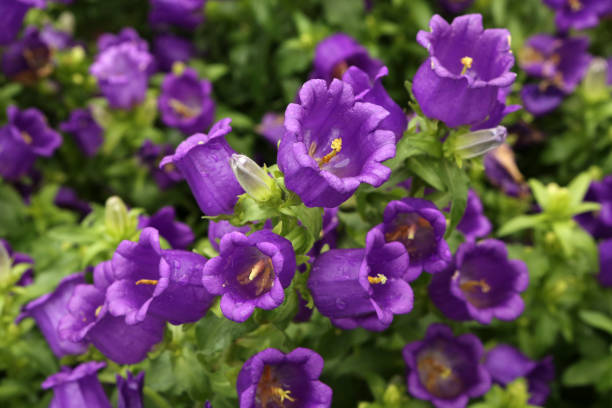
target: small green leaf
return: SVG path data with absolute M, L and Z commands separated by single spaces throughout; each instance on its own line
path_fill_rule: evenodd
M 441 166 L 441 174 L 446 185 L 445 190 L 449 192 L 451 196 L 450 223 L 447 228 L 446 237 L 450 236 L 462 218 L 466 208 L 469 185 L 469 180 L 464 170 L 460 169 L 455 163 L 444 159 Z
M 601 313 L 596 311 L 583 310 L 579 312 L 580 318 L 586 323 L 596 328 L 606 331 L 612 335 L 612 318 L 609 317 Z
M 586 172 L 581 174 L 574 178 L 570 184 L 568 185 L 568 189 L 571 197 L 571 201 L 573 205 L 577 205 L 582 202 L 585 195 L 590 185 L 592 179 L 590 173 Z
M 546 216 L 543 214 L 537 214 L 535 215 L 526 215 L 518 216 L 512 219 L 502 226 L 498 232 L 497 236 L 504 236 L 526 229 L 534 228 L 536 226 L 542 223 L 546 220 Z
M 422 156 L 416 156 L 410 158 L 406 163 L 406 165 L 413 173 L 431 186 L 438 190 L 443 191 L 445 190 L 445 184 L 441 177 L 441 170 L 438 162 L 430 157 Z

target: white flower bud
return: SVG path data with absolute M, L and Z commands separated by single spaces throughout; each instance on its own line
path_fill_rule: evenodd
M 507 135 L 506 127 L 500 126 L 495 128 L 485 129 L 456 136 L 454 150 L 457 155 L 463 159 L 467 159 L 482 156 L 490 151 L 495 149 L 505 142 Z
M 272 195 L 272 190 L 274 183 L 272 179 L 256 162 L 244 155 L 232 154 L 230 161 L 230 165 L 235 176 L 238 182 L 248 195 L 257 201 L 266 201 L 270 199 Z

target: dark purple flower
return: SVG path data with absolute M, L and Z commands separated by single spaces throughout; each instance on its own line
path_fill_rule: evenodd
M 134 44 L 139 50 L 148 51 L 148 43 L 140 37 L 137 31 L 133 28 L 129 27 L 124 27 L 118 34 L 106 33 L 99 36 L 97 40 L 97 47 L 99 52 L 101 53 L 111 47 L 125 43 Z
M 469 240 L 474 240 L 486 236 L 491 230 L 491 223 L 483 213 L 483 206 L 477 194 L 473 190 L 469 190 L 467 204 L 463 217 L 457 226 L 457 229 Z
M 314 70 L 310 78 L 324 79 L 328 84 L 335 78 L 340 80 L 350 66 L 354 66 L 366 72 L 370 79 L 374 79 L 383 65 L 382 62 L 371 57 L 366 49 L 351 37 L 343 33 L 336 33 L 322 40 L 316 47 L 313 65 L 314 65 Z
M 527 267 L 523 261 L 508 258 L 507 250 L 505 244 L 501 241 L 493 239 L 487 239 L 477 244 L 473 242 L 466 242 L 459 247 L 456 254 L 454 264 L 434 276 L 429 287 L 429 295 L 434 304 L 448 317 L 455 320 L 466 320 L 473 319 L 483 324 L 489 324 L 493 317 L 503 320 L 515 320 L 522 312 L 525 306 L 520 294 L 527 289 L 529 278 Z
M 294 317 L 292 321 L 297 323 L 306 322 L 310 320 L 314 309 L 308 307 L 306 300 L 302 296 L 299 291 L 296 290 L 297 297 L 298 303 L 298 310 Z
M 387 243 L 380 228 L 374 228 L 366 235 L 366 249 L 333 249 L 318 256 L 312 268 L 308 283 L 315 305 L 321 314 L 330 318 L 333 324 L 344 329 L 352 329 L 360 327 L 375 331 L 385 330 L 391 323 L 395 314 L 405 314 L 411 312 L 413 305 L 413 290 L 403 277 L 409 265 L 409 256 L 403 245 L 397 242 Z
M 237 380 L 237 389 L 240 408 L 275 407 L 289 406 L 315 408 L 330 408 L 332 399 L 332 388 L 318 380 L 323 368 L 324 360 L 320 355 L 310 349 L 298 348 L 287 354 L 271 347 L 256 354 L 244 363 Z
M 61 371 L 47 378 L 42 384 L 42 389 L 47 389 L 52 388 L 54 393 L 53 398 L 49 406 L 53 408 L 112 408 L 110 402 L 105 394 L 102 386 L 97 377 L 97 371 L 105 367 L 107 363 L 91 361 L 81 364 L 73 369 L 64 366 Z
M 2 55 L 2 71 L 6 76 L 23 83 L 28 84 L 35 84 L 39 79 L 50 75 L 53 70 L 52 56 L 51 50 L 47 44 L 42 40 L 38 29 L 34 27 L 28 27 L 25 32 L 22 38 L 8 46 Z
M 441 6 L 450 13 L 459 14 L 463 12 L 473 4 L 474 0 L 440 0 Z
M 338 212 L 340 208 L 336 207 L 334 208 L 324 208 L 320 238 L 314 243 L 313 247 L 309 253 L 310 257 L 317 257 L 325 245 L 328 245 L 331 250 L 336 247 L 337 234 L 336 230 L 339 224 Z
M 241 227 L 233 226 L 230 222 L 225 220 L 221 220 L 217 222 L 211 220 L 209 223 L 208 232 L 208 238 L 212 246 L 216 251 L 220 251 L 219 244 L 220 241 L 223 236 L 232 232 L 239 232 L 243 234 L 247 234 L 250 230 L 250 226 L 246 225 Z
M 3 28 L 0 31 L 0 45 L 7 45 L 14 41 L 18 34 L 23 22 L 23 19 L 27 11 L 32 7 L 45 8 L 45 0 L 4 0 L 0 2 L 0 26 Z
M 485 367 L 479 362 L 484 354 L 482 344 L 476 336 L 469 334 L 454 337 L 450 328 L 442 324 L 435 324 L 429 326 L 424 339 L 407 344 L 403 350 L 403 357 L 407 366 L 407 386 L 410 393 L 416 398 L 429 401 L 437 408 L 465 408 L 470 398 L 478 397 L 486 393 L 491 385 L 491 378 Z
M 50 157 L 62 142 L 61 135 L 49 128 L 45 117 L 37 108 L 31 108 L 20 110 L 14 106 L 8 106 L 7 111 L 8 123 L 0 129 L 0 175 L 8 180 L 16 180 L 30 170 L 37 156 Z
M 485 156 L 484 161 L 485 173 L 490 182 L 501 189 L 505 193 L 511 196 L 520 197 L 524 197 L 529 194 L 529 188 L 525 182 L 524 178 L 517 166 L 514 157 L 514 153 L 508 144 L 504 144 L 499 147 Z
M 162 158 L 173 153 L 175 148 L 169 144 L 156 145 L 151 141 L 147 139 L 143 143 L 138 152 L 138 155 L 140 159 L 148 168 L 155 181 L 159 187 L 164 190 L 169 188 L 178 182 L 184 179 L 181 173 L 172 162 L 160 167 L 159 165 Z
M 2 245 L 10 258 L 12 259 L 11 265 L 14 266 L 23 263 L 34 265 L 34 260 L 30 256 L 24 253 L 14 252 L 10 244 L 4 239 L 0 238 L 0 245 Z M 16 283 L 16 285 L 21 286 L 27 286 L 34 282 L 34 278 L 33 268 L 29 268 L 25 271 L 24 271 L 20 278 Z
M 181 75 L 167 74 L 161 86 L 161 93 L 158 102 L 158 106 L 161 113 L 163 122 L 167 125 L 178 129 L 187 135 L 204 132 L 208 129 L 214 119 L 215 105 L 211 97 L 212 85 L 208 80 L 200 80 L 196 71 L 190 68 L 185 68 Z
M 481 14 L 470 14 L 455 18 L 450 26 L 440 15 L 433 16 L 430 22 L 431 32 L 419 31 L 417 41 L 429 51 L 429 57 L 420 67 L 413 80 L 413 92 L 424 114 L 429 117 L 443 121 L 449 127 L 468 125 L 477 126 L 499 110 L 500 92 L 507 94 L 507 88 L 514 82 L 516 75 L 510 71 L 515 62 L 510 47 L 510 32 L 504 29 L 483 29 Z M 488 123 L 488 127 L 496 127 L 499 123 Z
M 161 250 L 158 231 L 153 228 L 145 228 L 141 233 L 139 242 L 124 241 L 119 244 L 112 258 L 112 268 L 116 281 L 109 286 L 106 295 L 110 313 L 114 316 L 125 316 L 125 321 L 129 325 L 144 321 L 150 315 L 177 325 L 196 321 L 203 317 L 212 302 L 213 298 L 202 285 L 202 275 L 207 260 L 203 257 L 193 252 L 178 250 Z
M 175 25 L 186 29 L 193 30 L 204 21 L 203 8 L 206 0 L 151 0 L 151 9 L 149 15 L 149 22 L 154 25 L 167 24 Z
M 352 87 L 357 101 L 369 102 L 381 106 L 390 113 L 381 123 L 379 129 L 389 130 L 393 132 L 397 142 L 402 137 L 408 123 L 407 118 L 401 107 L 394 102 L 388 94 L 382 84 L 382 78 L 388 75 L 388 70 L 386 66 L 381 67 L 374 77 L 370 78 L 367 73 L 352 65 L 345 73 L 342 78 L 343 82 L 348 82 Z
M 175 220 L 175 209 L 171 206 L 166 206 L 150 217 L 146 216 L 140 216 L 138 226 L 139 229 L 143 229 L 147 227 L 152 227 L 158 230 L 160 235 L 175 249 L 185 249 L 194 242 L 195 238 L 194 234 L 190 227 L 186 224 Z
M 206 215 L 213 216 L 224 214 L 231 214 L 240 194 L 245 193 L 236 179 L 230 166 L 229 159 L 235 153 L 224 138 L 232 130 L 230 125 L 231 119 L 225 118 L 214 124 L 208 134 L 195 134 L 179 144 L 174 154 L 164 157 L 160 164 L 160 168 L 170 165 L 175 165 L 185 178 L 200 208 Z
M 171 70 L 174 63 L 177 62 L 187 62 L 196 54 L 196 50 L 194 46 L 190 41 L 171 34 L 159 34 L 153 41 L 153 46 L 154 54 L 158 69 L 167 72 Z
M 601 204 L 601 209 L 596 212 L 585 213 L 575 216 L 576 221 L 594 237 L 598 239 L 605 239 L 612 238 L 612 175 L 608 175 L 600 181 L 593 181 L 590 186 L 584 198 L 585 202 L 596 202 Z
M 395 156 L 395 135 L 390 131 L 380 129 L 381 123 L 389 114 L 383 107 L 369 103 L 356 101 L 352 87 L 347 83 L 334 79 L 328 87 L 324 80 L 314 79 L 305 83 L 299 92 L 300 104 L 289 104 L 285 113 L 285 134 L 280 143 L 278 155 L 278 164 L 285 177 L 286 187 L 299 196 L 307 207 L 336 207 L 348 199 L 355 191 L 361 183 L 367 183 L 377 187 L 384 183 L 390 175 L 390 169 L 380 163 Z
M 60 124 L 60 130 L 72 134 L 78 146 L 87 156 L 91 156 L 95 155 L 104 141 L 103 136 L 104 131 L 95 120 L 89 109 L 79 109 L 72 110 L 69 120 Z
M 550 391 L 549 384 L 554 378 L 554 369 L 552 357 L 548 357 L 538 362 L 531 360 L 512 346 L 504 344 L 500 344 L 487 352 L 484 363 L 486 368 L 490 374 L 493 381 L 505 386 L 521 376 L 527 380 L 530 396 L 528 403 L 534 405 L 543 407 Z
M 271 143 L 276 147 L 278 143 L 282 138 L 284 134 L 284 115 L 271 112 L 268 112 L 263 116 L 260 124 L 256 128 L 256 132 L 264 137 Z
M 296 269 L 296 260 L 291 242 L 284 238 L 267 230 L 259 230 L 248 236 L 240 232 L 232 232 L 223 236 L 220 243 L 220 255 L 208 261 L 204 269 L 202 281 L 204 286 L 211 294 L 222 295 L 220 306 L 223 313 L 228 319 L 240 322 L 246 321 L 251 315 L 256 307 L 267 310 L 273 309 L 282 304 L 285 298 L 284 289 L 290 285 Z
M 144 371 L 140 372 L 137 376 L 133 376 L 132 372 L 128 371 L 125 379 L 119 375 L 116 375 L 118 394 L 118 403 L 117 408 L 143 408 L 143 404 L 142 397 L 145 373 Z
M 19 323 L 24 318 L 31 317 L 35 320 L 40 330 L 47 341 L 51 349 L 58 358 L 68 354 L 83 354 L 87 349 L 87 343 L 80 341 L 75 342 L 67 340 L 63 340 L 60 336 L 58 329 L 59 322 L 67 312 L 68 303 L 76 286 L 85 282 L 83 273 L 77 273 L 68 276 L 61 280 L 53 292 L 44 295 L 32 301 L 25 306 L 15 322 Z
M 410 257 L 410 264 L 405 274 L 405 279 L 409 281 L 414 279 L 424 270 L 430 273 L 438 272 L 447 266 L 453 258 L 447 243 L 443 238 L 446 230 L 446 220 L 443 214 L 430 202 L 424 199 L 414 198 L 406 198 L 400 201 L 391 201 L 384 210 L 383 223 L 375 227 L 381 229 L 387 242 L 397 241 L 403 244 Z
M 520 95 L 526 110 L 536 116 L 541 116 L 553 111 L 562 103 L 566 95 L 558 88 L 552 86 L 542 87 L 536 84 L 525 84 L 521 90 Z
M 71 341 L 89 341 L 106 357 L 119 364 L 134 364 L 144 360 L 151 348 L 162 340 L 165 323 L 157 317 L 148 316 L 140 323 L 128 325 L 123 317 L 112 316 L 109 312 L 109 306 L 105 296 L 107 288 L 112 284 L 114 278 L 111 261 L 106 261 L 96 266 L 94 270 L 94 285 L 80 284 L 75 287 L 63 316 L 59 322 L 58 329 L 61 338 Z
M 612 287 L 612 239 L 608 239 L 599 243 L 598 249 L 599 249 L 599 269 L 598 279 L 601 285 L 607 287 Z
M 572 28 L 579 30 L 594 27 L 599 23 L 599 17 L 603 14 L 610 8 L 610 4 L 609 0 L 544 0 L 542 1 L 556 12 L 555 22 L 559 30 L 566 31 Z
M 63 50 L 72 47 L 74 44 L 74 40 L 71 34 L 67 32 L 56 29 L 50 24 L 47 24 L 40 32 L 40 37 L 51 49 L 56 50 Z
M 77 212 L 83 216 L 84 216 L 90 213 L 92 209 L 88 202 L 84 201 L 79 198 L 74 190 L 68 187 L 60 187 L 54 199 L 54 204 L 58 207 L 71 210 Z
M 111 108 L 130 109 L 144 100 L 148 84 L 150 67 L 152 66 L 153 58 L 148 52 L 140 47 L 137 43 L 127 41 L 119 44 L 110 46 L 99 53 L 90 68 L 90 73 L 97 78 L 98 84 L 102 93 L 108 100 Z

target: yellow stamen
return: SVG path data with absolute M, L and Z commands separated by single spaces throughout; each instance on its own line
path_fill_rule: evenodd
M 468 71 L 466 70 L 472 68 L 473 59 L 471 58 L 472 57 L 466 56 L 461 59 L 461 63 L 463 66 L 463 68 L 461 72 L 461 75 L 463 75 Z
M 488 293 L 491 289 L 491 288 L 486 282 L 483 278 L 478 281 L 467 281 L 463 283 L 460 284 L 460 289 L 463 291 L 470 291 L 476 288 L 480 288 L 480 290 L 484 293 Z
M 340 138 L 334 138 L 331 144 L 332 151 L 323 157 L 319 162 L 319 166 L 320 166 L 327 163 L 333 159 L 341 150 L 342 148 L 342 139 Z
M 21 134 L 21 136 L 25 143 L 29 145 L 31 144 L 33 140 L 30 134 L 24 131 L 22 131 Z
M 253 281 L 265 268 L 265 263 L 263 259 L 257 262 L 252 268 L 249 274 L 248 279 L 249 281 Z
M 265 291 L 269 290 L 272 286 L 274 282 L 274 268 L 270 258 L 266 257 L 256 262 L 250 269 L 240 273 L 237 277 L 238 282 L 242 285 L 247 285 L 255 282 L 256 296 L 258 296 Z
M 95 317 L 99 317 L 98 316 L 102 308 L 102 305 L 101 305 L 97 307 L 95 311 Z
M 573 12 L 574 11 L 580 11 L 582 8 L 583 7 L 580 0 L 568 0 L 569 5 Z
M 384 234 L 387 242 L 391 241 L 395 241 L 400 239 L 413 240 L 415 236 L 418 226 L 417 224 L 412 224 L 408 225 L 399 226 L 395 231 Z
M 139 279 L 141 280 L 136 281 L 136 285 L 156 285 L 158 282 L 158 280 L 143 279 Z
M 508 46 L 511 47 L 512 43 L 512 39 L 511 35 L 509 35 L 507 36 Z
M 188 106 L 182 102 L 176 99 L 172 98 L 169 102 L 170 107 L 178 114 L 183 117 L 187 119 L 193 118 L 199 114 L 199 110 Z
M 168 163 L 164 165 L 163 170 L 164 172 L 169 173 L 176 171 L 176 166 L 172 163 Z
M 368 276 L 368 280 L 370 284 L 386 284 L 387 280 L 388 280 L 386 276 L 382 274 L 377 274 L 377 276 L 376 277 Z
M 295 398 L 294 398 L 290 396 L 291 392 L 290 390 L 284 390 L 283 388 L 279 387 L 272 387 L 272 393 L 277 396 L 280 400 L 280 403 L 283 404 L 285 399 L 286 399 L 291 402 L 295 402 Z

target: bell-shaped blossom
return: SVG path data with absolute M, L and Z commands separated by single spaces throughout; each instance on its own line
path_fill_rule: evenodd
M 416 398 L 429 401 L 437 408 L 465 408 L 470 398 L 476 398 L 486 393 L 491 388 L 491 378 L 481 361 L 484 353 L 482 344 L 478 338 L 470 333 L 455 337 L 450 328 L 442 324 L 435 323 L 430 325 L 423 340 L 411 342 L 403 348 L 403 357 L 407 367 L 407 385 L 409 393 Z
M 124 241 L 119 244 L 112 259 L 112 268 L 116 281 L 109 286 L 106 295 L 110 313 L 114 316 L 125 316 L 126 324 L 134 324 L 144 321 L 147 316 L 154 316 L 174 324 L 181 324 L 196 321 L 203 317 L 210 305 L 213 298 L 201 284 L 202 275 L 206 262 L 205 258 L 193 252 L 178 250 L 161 250 L 158 231 L 153 228 L 145 228 L 141 233 L 139 242 Z
M 3 0 L 0 4 L 0 26 L 3 28 L 0 31 L 0 46 L 9 44 L 14 41 L 22 25 L 25 14 L 31 7 L 45 8 L 45 0 Z
M 361 183 L 367 183 L 377 187 L 384 183 L 390 175 L 390 169 L 380 163 L 395 156 L 395 137 L 393 132 L 381 129 L 381 123 L 389 114 L 383 107 L 369 103 L 356 101 L 352 88 L 348 83 L 334 79 L 329 86 L 322 80 L 316 79 L 305 82 L 299 93 L 300 104 L 289 104 L 285 113 L 285 133 L 279 147 L 278 162 L 280 170 L 284 173 L 286 187 L 300 197 L 307 207 L 336 207 L 351 197 Z
M 408 282 L 414 279 L 424 270 L 429 273 L 435 273 L 447 266 L 453 258 L 447 243 L 443 238 L 446 230 L 446 219 L 433 203 L 424 199 L 414 198 L 406 198 L 401 200 L 389 202 L 385 209 L 383 217 L 383 223 L 375 227 L 382 231 L 387 242 L 397 241 L 405 247 L 410 257 L 410 264 L 405 273 L 405 278 Z
M 267 230 L 261 230 L 247 236 L 239 232 L 232 232 L 223 236 L 220 242 L 220 255 L 208 261 L 204 269 L 202 281 L 206 289 L 212 294 L 222 296 L 220 306 L 224 316 L 233 321 L 242 322 L 247 320 L 251 315 L 256 307 L 267 310 L 274 309 L 283 303 L 285 296 L 284 289 L 290 285 L 296 269 L 296 262 L 295 255 L 291 242 L 284 238 Z
M 175 149 L 171 144 L 156 144 L 147 139 L 143 143 L 138 152 L 138 156 L 140 160 L 148 169 L 159 188 L 165 190 L 171 187 L 184 179 L 181 173 L 174 164 L 170 163 L 160 167 L 160 162 L 164 157 L 173 153 Z
M 83 341 L 76 341 L 65 340 L 60 337 L 58 326 L 60 321 L 66 313 L 68 303 L 77 285 L 85 283 L 83 272 L 67 276 L 61 280 L 53 292 L 44 295 L 30 302 L 24 307 L 22 312 L 17 319 L 17 323 L 23 319 L 29 317 L 34 319 L 54 354 L 59 358 L 65 355 L 72 354 L 83 354 L 87 349 L 87 343 Z
M 139 50 L 148 51 L 148 43 L 140 37 L 137 31 L 131 27 L 125 27 L 117 34 L 109 33 L 105 33 L 99 36 L 96 43 L 99 52 L 102 52 L 114 46 L 126 43 L 135 45 Z
M 143 389 L 145 372 L 143 371 L 135 376 L 129 370 L 125 379 L 119 375 L 116 376 L 118 395 L 117 408 L 143 408 Z
M 440 0 L 440 5 L 446 10 L 451 13 L 458 14 L 462 13 L 464 11 L 468 8 L 473 4 L 474 0 Z
M 80 199 L 77 195 L 75 191 L 71 188 L 62 186 L 58 190 L 54 199 L 54 204 L 59 207 L 62 208 L 77 212 L 82 216 L 89 214 L 92 210 L 89 203 Z
M 599 270 L 598 279 L 601 285 L 605 287 L 612 287 L 612 239 L 607 239 L 607 240 L 600 242 L 598 246 L 599 252 Z
M 487 217 L 483 214 L 483 205 L 478 196 L 474 190 L 469 190 L 468 194 L 467 205 L 463 216 L 456 228 L 464 235 L 467 240 L 474 240 L 485 236 L 490 233 L 492 227 L 490 222 Z
M 43 389 L 52 389 L 54 394 L 49 406 L 53 408 L 110 408 L 112 407 L 97 376 L 97 371 L 105 367 L 107 363 L 91 361 L 81 364 L 73 369 L 63 366 L 61 371 L 48 377 L 42 384 Z
M 276 147 L 278 143 L 282 138 L 284 134 L 284 115 L 272 112 L 268 112 L 263 116 L 260 124 L 256 128 L 256 132 L 262 136 Z
M 213 216 L 224 214 L 231 214 L 240 194 L 245 193 L 236 179 L 230 165 L 230 157 L 235 153 L 224 138 L 231 130 L 231 119 L 225 118 L 213 125 L 208 134 L 199 133 L 188 138 L 179 145 L 173 155 L 166 156 L 160 163 L 161 169 L 171 164 L 177 168 L 185 178 L 200 208 L 206 215 Z
M 512 346 L 504 344 L 500 344 L 487 352 L 485 359 L 484 364 L 491 377 L 494 382 L 505 386 L 512 382 L 517 378 L 524 377 L 527 381 L 528 389 L 530 397 L 527 403 L 538 406 L 544 406 L 550 391 L 549 383 L 553 381 L 554 377 L 554 368 L 552 357 L 547 357 L 540 361 L 533 361 Z
M 190 30 L 194 29 L 204 21 L 204 12 L 203 10 L 206 0 L 150 0 L 151 7 L 149 15 L 149 22 L 153 25 L 158 25 L 169 24 Z
M 483 29 L 481 14 L 470 14 L 455 18 L 450 25 L 439 15 L 433 16 L 429 24 L 431 31 L 419 31 L 417 41 L 428 50 L 429 57 L 419 68 L 413 80 L 413 92 L 420 107 L 426 116 L 443 121 L 449 127 L 458 127 L 464 125 L 476 126 L 486 121 L 489 128 L 499 125 L 486 120 L 494 114 L 499 116 L 500 106 L 503 113 L 508 86 L 514 82 L 516 75 L 510 71 L 515 62 L 510 47 L 510 32 L 504 29 Z M 502 117 L 497 117 L 500 122 Z
M 176 217 L 174 208 L 171 206 L 165 206 L 153 215 L 149 217 L 147 216 L 140 216 L 138 226 L 139 229 L 143 229 L 147 227 L 151 227 L 157 229 L 160 235 L 175 249 L 185 249 L 194 242 L 195 236 L 190 227 L 186 224 L 175 220 Z
M 178 129 L 187 135 L 207 131 L 214 118 L 215 104 L 211 97 L 212 85 L 208 80 L 198 78 L 197 71 L 186 67 L 180 75 L 168 74 L 162 84 L 158 104 L 163 122 L 167 125 Z
M 220 251 L 219 245 L 220 241 L 224 235 L 228 234 L 232 232 L 239 232 L 243 234 L 247 234 L 251 228 L 247 225 L 239 227 L 233 225 L 228 221 L 225 220 L 215 221 L 210 220 L 209 224 L 208 231 L 207 235 L 212 247 L 217 251 Z
M 314 351 L 304 348 L 297 348 L 287 354 L 273 348 L 268 348 L 254 355 L 245 362 L 238 376 L 237 383 L 237 389 L 240 408 L 273 407 L 295 406 L 313 408 L 330 408 L 332 399 L 332 389 L 319 380 L 324 364 L 323 358 Z
M 91 156 L 95 155 L 104 141 L 103 136 L 104 131 L 97 122 L 96 122 L 89 109 L 74 109 L 71 113 L 69 120 L 60 124 L 60 130 L 71 134 L 75 139 L 78 146 L 87 156 Z
M 477 244 L 473 242 L 467 242 L 461 245 L 457 251 L 454 264 L 434 276 L 429 287 L 429 295 L 434 304 L 449 318 L 456 320 L 468 320 L 473 319 L 483 324 L 489 324 L 494 317 L 504 321 L 514 320 L 523 312 L 524 304 L 520 294 L 527 289 L 529 278 L 527 267 L 522 260 L 508 259 L 506 245 L 501 241 L 493 239 L 488 239 Z
M 175 62 L 186 62 L 196 55 L 196 50 L 193 44 L 189 40 L 170 34 L 160 34 L 153 39 L 153 49 L 157 67 L 161 71 L 167 72 L 171 70 Z
M 575 217 L 576 221 L 594 237 L 598 239 L 605 239 L 612 238 L 612 175 L 608 175 L 600 181 L 593 181 L 590 186 L 584 198 L 585 202 L 596 202 L 601 204 L 601 208 L 599 211 L 580 214 Z
M 20 264 L 25 263 L 33 265 L 34 261 L 30 256 L 24 253 L 14 252 L 10 244 L 4 239 L 0 238 L 0 246 L 3 247 L 6 254 L 10 259 L 10 266 L 14 266 Z M 32 267 L 24 271 L 20 278 L 16 283 L 16 285 L 21 286 L 26 286 L 31 284 L 34 280 L 34 273 Z
M 2 59 L 1 63 L 2 71 L 6 76 L 23 83 L 28 84 L 34 84 L 40 79 L 46 77 L 51 74 L 53 70 L 52 53 L 50 48 L 40 35 L 40 31 L 34 27 L 28 27 L 21 38 L 6 48 L 2 55 Z
M 529 188 L 515 161 L 514 152 L 508 144 L 504 144 L 487 154 L 484 159 L 485 174 L 491 183 L 499 188 L 507 195 L 518 197 L 523 197 L 529 194 Z
M 344 329 L 352 329 L 360 327 L 375 331 L 382 331 L 390 325 L 395 314 L 404 314 L 410 312 L 413 306 L 413 292 L 409 284 L 403 279 L 409 264 L 409 256 L 403 245 L 398 242 L 387 243 L 380 228 L 374 228 L 366 235 L 366 247 L 362 249 L 333 249 L 318 256 L 312 268 L 308 283 L 315 305 L 321 314 L 330 318 L 333 324 Z
M 566 31 L 572 28 L 579 30 L 585 29 L 597 26 L 602 15 L 610 10 L 610 4 L 609 0 L 544 0 L 542 1 L 556 12 L 555 21 L 557 28 L 561 31 Z

